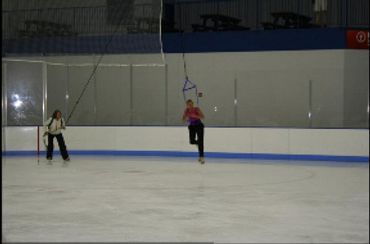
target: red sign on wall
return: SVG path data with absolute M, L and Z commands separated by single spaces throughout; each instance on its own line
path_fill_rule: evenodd
M 347 33 L 347 48 L 354 49 L 369 49 L 369 31 L 367 30 L 348 30 Z

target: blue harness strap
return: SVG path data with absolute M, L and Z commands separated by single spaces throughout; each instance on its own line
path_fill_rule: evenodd
M 199 99 L 198 95 L 197 88 L 196 84 L 192 82 L 188 79 L 188 78 L 187 76 L 184 82 L 183 91 L 182 89 L 183 93 L 184 100 L 186 103 L 186 92 L 189 91 L 193 89 L 195 89 L 195 93 L 197 100 L 197 105 L 199 105 Z

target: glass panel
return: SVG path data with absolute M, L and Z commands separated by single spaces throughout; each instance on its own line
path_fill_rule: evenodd
M 258 71 L 242 73 L 241 77 L 245 77 L 239 79 L 237 84 L 238 88 L 237 93 L 238 117 L 237 124 L 240 126 L 270 126 L 309 127 L 308 113 L 309 109 L 309 85 L 308 81 L 303 79 L 301 74 L 291 74 L 285 71 L 277 71 Z
M 67 119 L 68 113 L 67 101 L 68 99 L 68 78 L 69 80 L 68 73 L 69 71 L 67 66 L 55 65 L 47 65 L 47 110 L 46 117 L 49 118 L 56 109 L 61 111 L 64 119 Z
M 133 78 L 132 103 L 133 109 L 133 125 L 162 125 L 166 124 L 165 112 L 166 106 L 165 108 L 166 98 L 165 75 L 164 68 L 152 67 L 133 67 Z
M 130 67 L 101 67 L 97 70 L 96 77 L 96 124 L 101 125 L 130 125 L 130 102 L 131 98 L 130 89 Z
M 13 62 L 7 62 L 6 80 L 6 84 L 7 94 L 7 120 L 8 125 L 38 125 L 42 124 L 42 92 L 43 88 L 42 77 L 42 65 L 39 63 Z
M 68 85 L 69 99 L 68 101 L 69 115 L 71 115 L 69 123 L 71 125 L 95 125 L 96 117 L 96 96 L 95 89 L 96 83 L 95 76 L 91 77 L 93 70 L 93 66 L 81 67 L 77 67 L 73 66 L 69 68 L 69 74 Z M 87 83 L 91 76 L 88 86 Z M 85 89 L 84 93 L 81 92 Z

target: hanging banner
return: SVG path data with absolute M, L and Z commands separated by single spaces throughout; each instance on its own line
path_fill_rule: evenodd
M 369 31 L 367 30 L 347 30 L 347 48 L 352 49 L 369 49 Z

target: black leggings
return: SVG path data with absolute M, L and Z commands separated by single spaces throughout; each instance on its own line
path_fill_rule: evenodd
M 204 125 L 201 123 L 197 125 L 188 125 L 189 133 L 190 144 L 194 144 L 198 145 L 199 158 L 200 157 L 204 157 Z
M 56 136 L 60 151 L 60 152 L 64 160 L 68 158 L 69 157 L 64 140 L 62 133 L 55 135 L 53 135 L 49 133 L 48 136 L 47 157 L 46 155 L 47 158 L 52 158 L 53 156 L 53 151 L 54 147 L 53 140 Z

